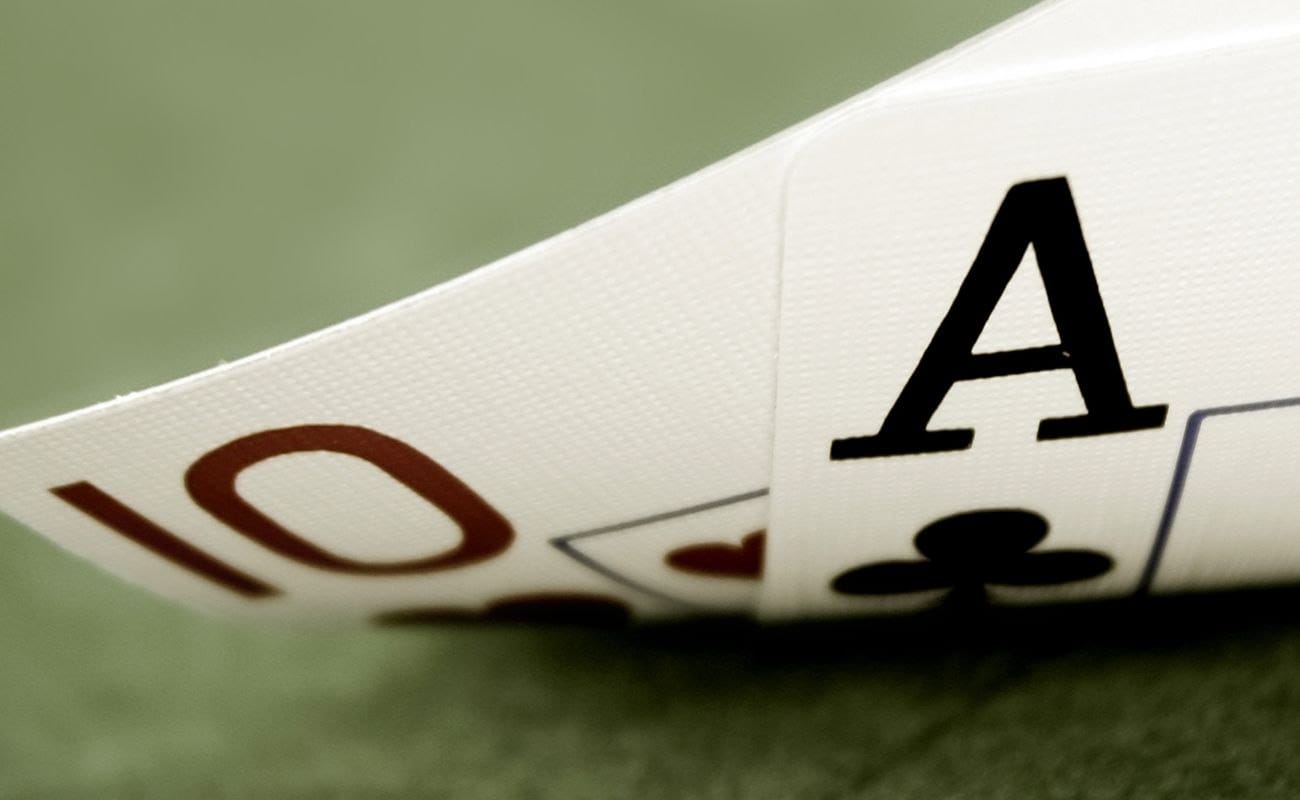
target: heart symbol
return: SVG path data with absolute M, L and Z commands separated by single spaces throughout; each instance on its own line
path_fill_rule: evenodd
M 715 577 L 754 579 L 761 578 L 765 540 L 765 531 L 760 530 L 746 535 L 738 545 L 725 542 L 711 542 L 685 546 L 669 552 L 665 558 L 666 565 L 679 571 Z

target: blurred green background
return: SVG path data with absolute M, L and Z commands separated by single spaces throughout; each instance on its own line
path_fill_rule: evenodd
M 818 111 L 1029 5 L 1028 0 L 715 0 L 417 3 L 0 1 L 0 425 L 17 424 L 156 383 L 283 341 L 434 284 L 638 196 Z M 0 524 L 0 797 L 911 798 L 1296 797 L 1300 792 L 1300 608 L 1295 591 L 991 616 L 974 620 L 923 619 L 758 631 L 745 627 L 611 632 L 504 629 L 369 631 L 258 629 L 200 617 L 124 586 L 9 523 Z

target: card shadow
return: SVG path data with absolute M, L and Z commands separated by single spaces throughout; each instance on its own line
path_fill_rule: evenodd
M 579 785 L 625 790 L 639 796 L 902 796 L 902 786 L 922 787 L 922 796 L 984 796 L 981 791 L 1032 792 L 1056 773 L 1078 773 L 1077 797 L 1113 796 L 1089 791 L 1089 780 L 1119 781 L 1133 790 L 1172 786 L 1192 797 L 1213 786 L 1220 796 L 1258 796 L 1261 788 L 1300 785 L 1300 770 L 1288 746 L 1300 730 L 1300 586 L 1286 588 L 1027 608 L 945 606 L 915 615 L 769 626 L 736 620 L 705 620 L 613 630 L 491 625 L 409 628 L 383 634 L 428 647 L 428 657 L 387 675 L 370 693 L 365 718 L 410 741 L 446 744 L 453 725 L 468 752 L 520 753 L 552 772 L 515 778 L 512 790 L 535 790 L 556 774 Z

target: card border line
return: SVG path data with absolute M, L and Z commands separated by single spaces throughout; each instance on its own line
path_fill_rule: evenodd
M 1135 593 L 1139 595 L 1149 594 L 1167 545 L 1169 536 L 1180 506 L 1195 450 L 1204 420 L 1212 417 L 1300 406 L 1300 396 L 1284 399 L 1215 407 L 1194 411 L 1188 417 L 1173 476 L 1152 547 Z
M 710 607 L 683 600 L 655 589 L 612 570 L 573 547 L 572 542 L 579 539 L 627 530 L 637 527 L 699 513 L 764 497 L 770 493 L 770 488 L 754 490 L 686 507 L 574 533 L 553 537 L 548 542 L 564 554 L 592 570 L 624 586 L 673 604 L 699 610 L 711 610 Z

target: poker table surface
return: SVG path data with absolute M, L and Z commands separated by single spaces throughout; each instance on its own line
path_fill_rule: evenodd
M 0 29 L 0 425 L 18 424 L 139 389 L 262 349 L 423 289 L 610 209 L 809 116 L 1029 5 L 1025 0 L 715 0 L 417 3 L 2 0 Z M 473 626 L 388 629 L 268 626 L 205 617 L 118 581 L 9 521 L 0 522 L 0 797 L 8 797 L 889 798 L 1291 798 L 1300 796 L 1300 599 L 1295 588 L 1037 610 L 938 612 L 911 617 L 774 627 L 713 623 L 618 630 Z

